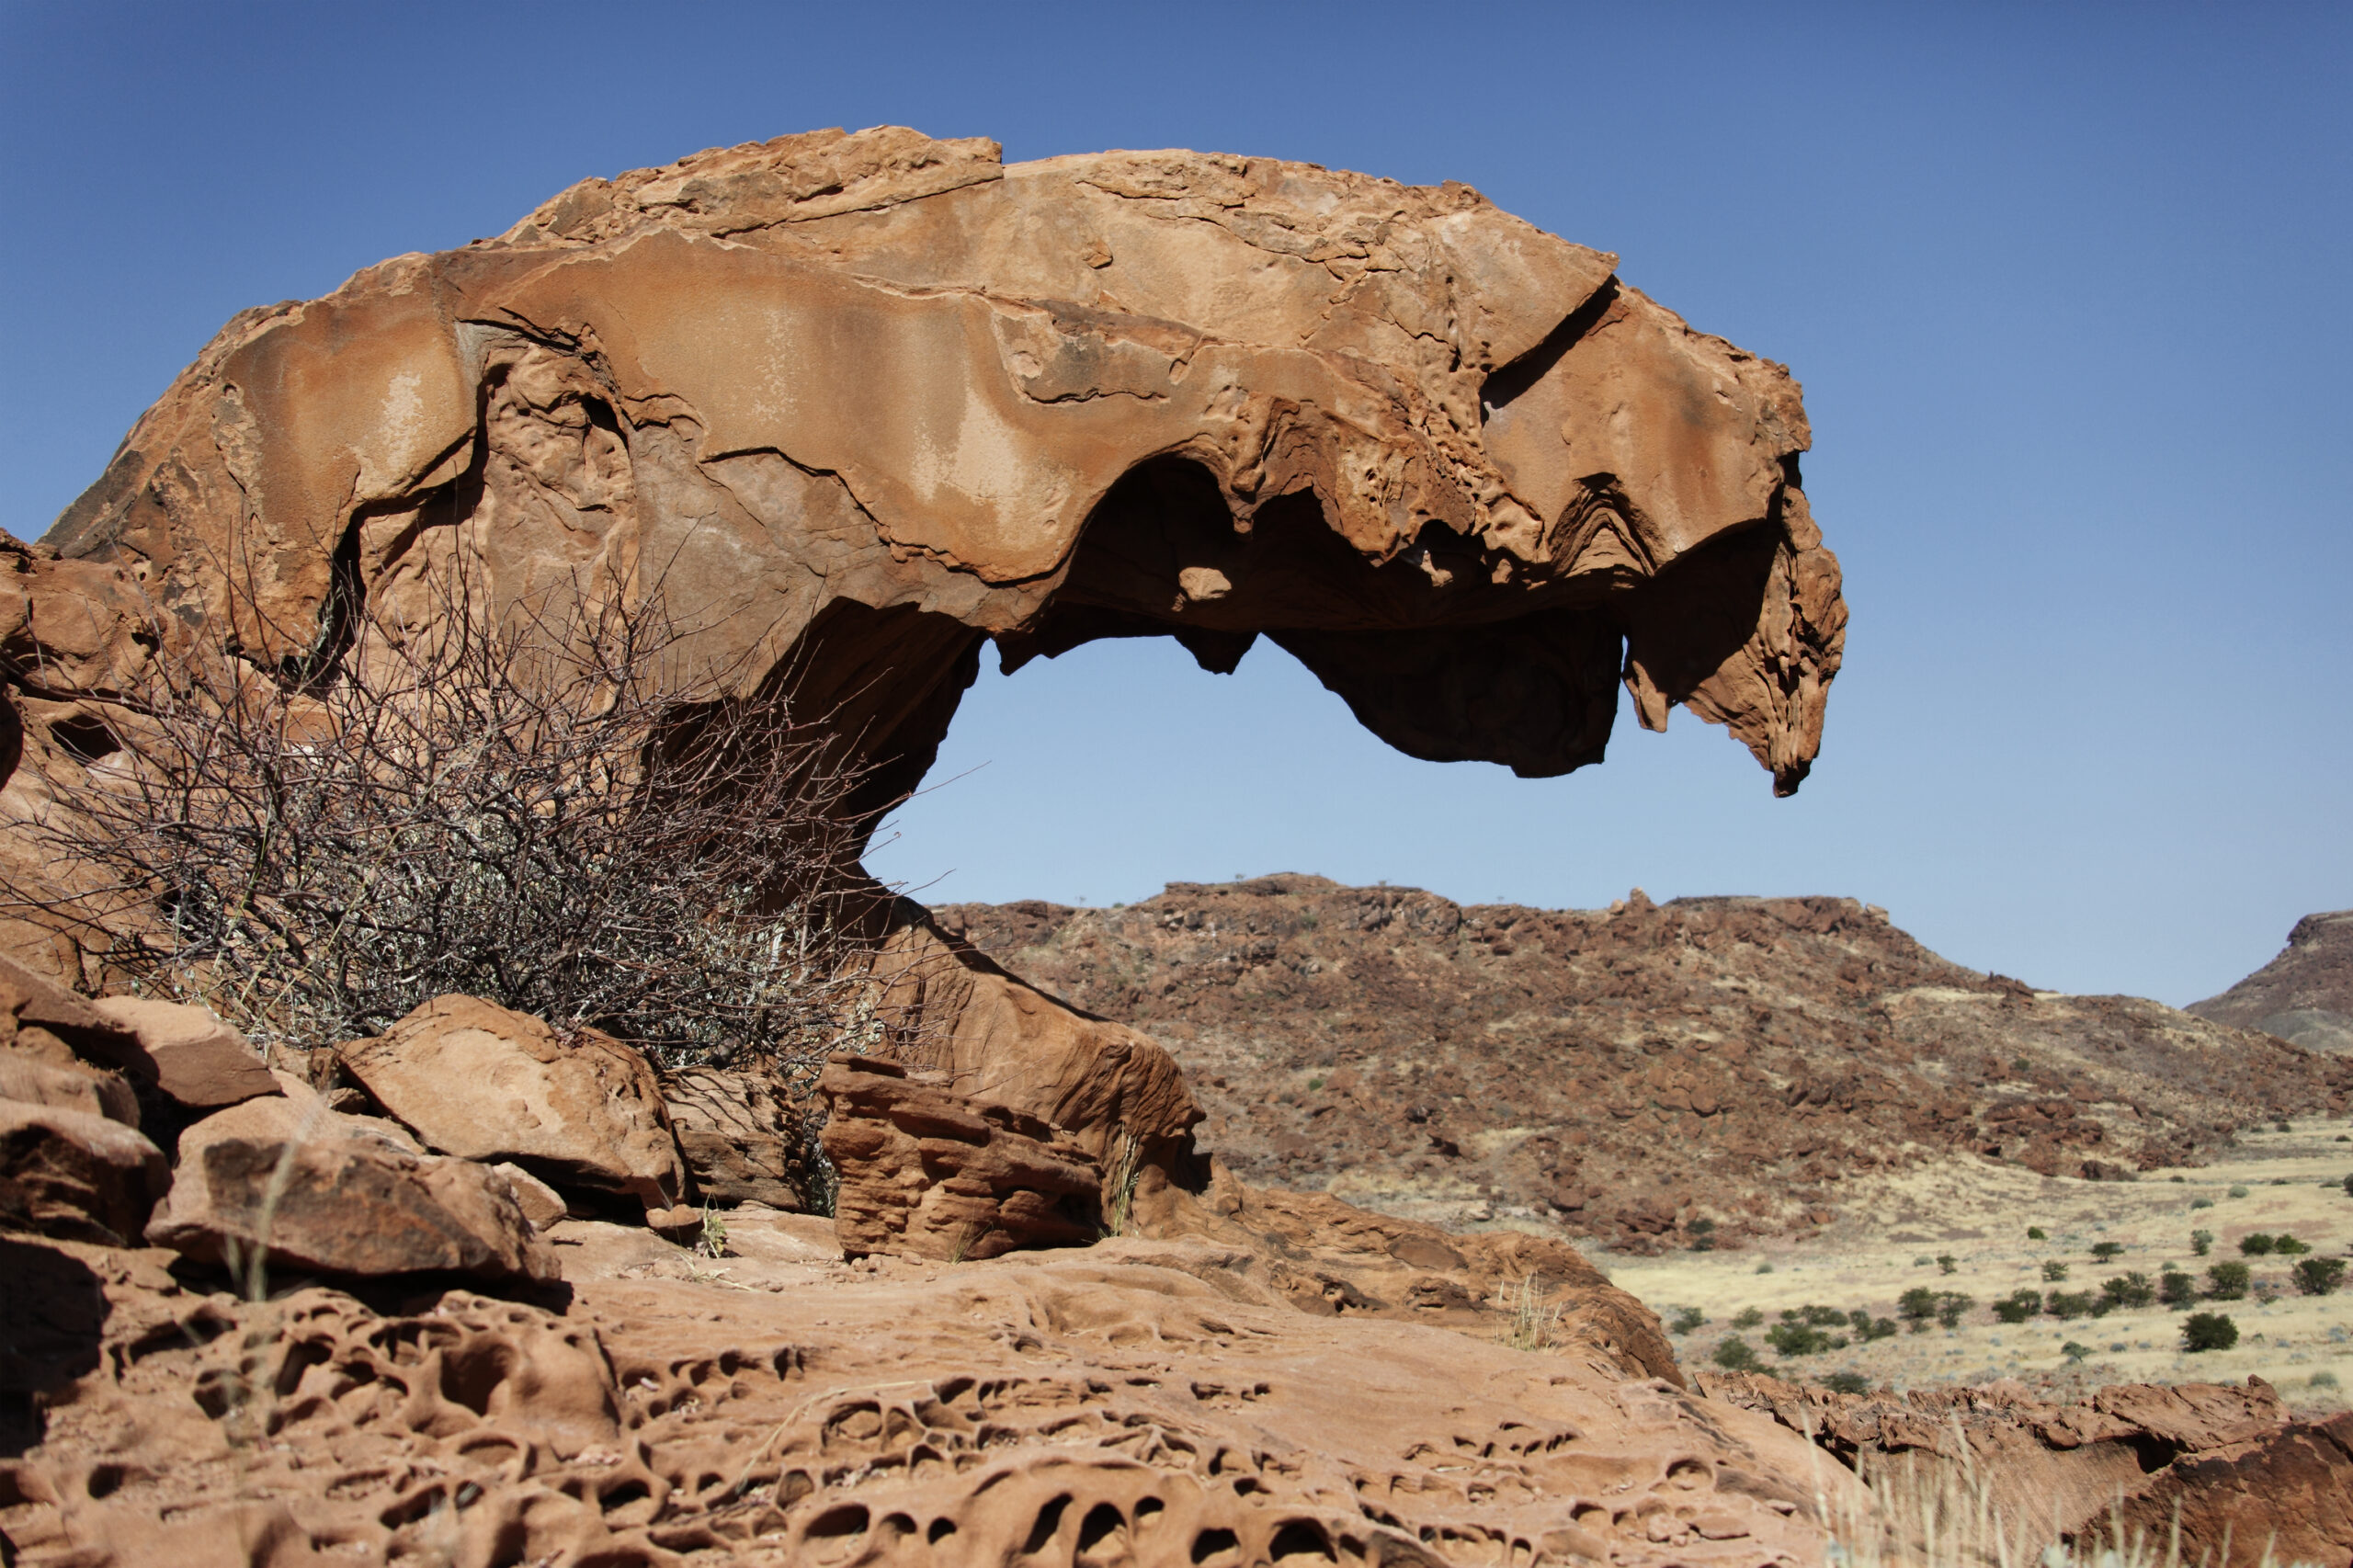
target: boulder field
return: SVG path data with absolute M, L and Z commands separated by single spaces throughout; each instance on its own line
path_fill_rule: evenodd
M 626 1043 L 461 996 L 429 997 L 373 1039 L 246 1040 L 175 1001 L 122 997 L 93 931 L 20 905 L 0 937 L 0 1540 L 24 1564 L 679 1563 L 1802 1563 L 1889 1528 L 1851 1469 L 1892 1421 L 1759 1384 L 1695 1390 L 1652 1313 L 1555 1237 L 1468 1233 L 1244 1180 L 1196 1139 L 1204 1113 L 1175 1057 L 1146 1032 L 1059 1000 L 903 899 L 867 904 L 890 1037 L 879 1056 L 784 1063 L 749 1040 L 722 1062 L 665 1074 Z M 780 138 L 573 187 L 495 239 L 369 267 L 330 296 L 238 315 L 136 424 L 106 472 L 46 535 L 0 559 L 0 820 L 39 822 L 104 770 L 147 671 L 203 648 L 292 688 L 330 678 L 361 637 L 410 635 L 467 589 L 494 616 L 585 590 L 690 615 L 679 670 L 724 670 L 739 696 L 787 683 L 873 809 L 920 781 L 988 642 L 1009 669 L 1103 636 L 1170 635 L 1215 671 L 1268 635 L 1403 751 L 1550 777 L 1600 759 L 1621 683 L 1653 730 L 1679 704 L 1732 733 L 1788 794 L 1813 764 L 1847 613 L 1802 486 L 1807 422 L 1787 371 L 1690 327 L 1617 276 L 1614 257 L 1542 233 L 1454 183 L 1428 188 L 1270 160 L 1164 151 L 1001 164 L 995 145 L 887 128 Z M 2125 1415 L 1986 1416 L 2025 1464 L 2080 1429 L 2194 1503 L 2193 1528 L 2265 1538 L 2264 1474 L 2328 1478 L 2336 1434 L 2212 1390 L 2152 1444 Z M 1678 1116 L 1711 1089 L 1664 1062 L 1642 1069 Z M 41 885 L 28 834 L 0 832 L 12 887 Z M 1645 1126 L 1654 1169 L 1676 1161 L 1678 1122 Z M 1594 1092 L 1627 1090 L 1613 1055 Z

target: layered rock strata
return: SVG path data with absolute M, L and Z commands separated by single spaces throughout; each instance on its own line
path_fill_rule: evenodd
M 1023 1247 L 1086 1244 L 1102 1233 L 1103 1174 L 1086 1151 L 1036 1117 L 953 1092 L 943 1074 L 912 1077 L 904 1066 L 884 1060 L 838 1055 L 817 1080 L 828 1110 L 823 1145 L 840 1175 L 835 1199 L 835 1223 L 846 1254 L 854 1257 L 881 1253 L 952 1261 L 996 1256 Z

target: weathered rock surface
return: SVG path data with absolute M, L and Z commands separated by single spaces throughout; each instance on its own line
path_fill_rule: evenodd
M 2191 1004 L 2188 1011 L 2221 1023 L 2264 1031 L 2312 1050 L 2353 1055 L 2353 910 L 2305 915 L 2292 929 L 2286 948 L 2269 963 L 2218 996 Z
M 567 1216 L 570 1208 L 561 1194 L 527 1170 L 509 1162 L 494 1164 L 491 1168 L 507 1180 L 526 1217 L 535 1229 L 542 1230 Z
M 507 1178 L 474 1161 L 419 1153 L 400 1129 L 280 1097 L 246 1101 L 197 1123 L 181 1135 L 169 1198 L 146 1229 L 146 1239 L 205 1263 L 249 1259 L 264 1249 L 272 1268 L 370 1278 L 423 1273 L 459 1273 L 500 1281 L 550 1281 L 561 1277 L 554 1253 L 536 1233 Z
M 349 646 L 355 627 L 413 625 L 434 611 L 433 579 L 472 562 L 494 611 L 578 581 L 660 586 L 706 631 L 693 653 L 754 684 L 789 667 L 805 708 L 829 713 L 869 805 L 893 800 L 922 778 L 989 641 L 1008 667 L 1104 636 L 1173 635 L 1210 669 L 1230 670 L 1262 631 L 1303 661 L 1379 734 L 1413 754 L 1556 775 L 1601 757 L 1621 680 L 1652 728 L 1678 702 L 1731 730 L 1789 791 L 1811 767 L 1845 631 L 1836 566 L 1809 516 L 1797 461 L 1811 437 L 1785 370 L 1696 331 L 1614 276 L 1613 258 L 1534 230 L 1458 184 L 1428 188 L 1267 159 L 1125 152 L 1003 167 L 994 146 L 891 129 L 782 138 L 571 188 L 497 240 L 369 268 L 327 299 L 240 315 L 139 422 L 108 471 L 0 581 L 0 625 L 20 756 L 0 811 L 38 812 L 45 776 L 88 761 L 104 709 L 165 641 L 227 635 L 261 661 Z M 1152 1044 L 980 968 L 922 979 L 925 1034 L 949 1042 L 956 1082 L 1086 1135 L 1136 1140 L 1148 1165 L 1182 1176 L 1193 1108 Z M 1121 1124 L 1017 1096 L 1041 1081 L 1068 1099 L 1124 1085 Z M 961 962 L 907 904 L 893 918 L 913 958 Z
M 1102 1173 L 1087 1152 L 1034 1116 L 952 1091 L 942 1074 L 911 1077 L 904 1066 L 879 1059 L 836 1055 L 817 1080 L 829 1112 L 822 1135 L 825 1152 L 840 1172 L 834 1210 L 843 1249 L 851 1257 L 882 1254 L 950 1261 L 993 1257 L 1025 1247 L 1086 1244 L 1102 1233 Z
M 417 1007 L 381 1036 L 338 1045 L 337 1061 L 384 1109 L 433 1150 L 483 1163 L 515 1162 L 555 1183 L 626 1194 L 650 1209 L 667 1208 L 682 1196 L 685 1173 L 654 1073 L 640 1053 L 590 1028 L 564 1038 L 544 1022 L 472 997 L 444 996 Z
M 136 1099 L 128 1084 L 116 1074 L 81 1065 L 64 1066 L 30 1059 L 13 1052 L 0 1052 L 0 1100 L 10 1100 L 102 1116 L 134 1129 L 140 1125 Z
M 1817 1499 L 1852 1496 L 1834 1463 L 1811 1475 L 1804 1441 L 1763 1415 L 1619 1371 L 1577 1348 L 1533 1352 L 1426 1324 L 1307 1315 L 1267 1290 L 1241 1256 L 1211 1244 L 1112 1241 L 1084 1252 L 1024 1253 L 968 1264 L 759 1262 L 758 1221 L 739 1220 L 749 1255 L 712 1267 L 634 1229 L 569 1221 L 572 1302 L 564 1315 L 451 1291 L 389 1312 L 319 1289 L 260 1305 L 118 1285 L 97 1362 L 119 1369 L 51 1398 L 46 1442 L 0 1472 L 0 1523 L 28 1563 L 75 1551 L 85 1565 L 195 1561 L 257 1540 L 334 1541 L 360 1561 L 567 1561 L 620 1565 L 1123 1562 L 1148 1568 L 1289 1561 L 1423 1565 L 1614 1561 L 1634 1568 L 1737 1568 L 1823 1557 Z
M 137 1239 L 167 1180 L 163 1153 L 133 1127 L 91 1112 L 15 1100 L 0 1100 L 0 1227 L 74 1239 L 119 1244 Z
M 241 1034 L 203 1007 L 145 997 L 108 996 L 95 999 L 90 1006 L 101 1017 L 131 1032 L 153 1067 L 159 1090 L 181 1105 L 196 1110 L 218 1108 L 280 1091 L 259 1055 Z
M 1695 898 L 1586 912 L 1457 903 L 1411 888 L 1347 888 L 1321 878 L 1287 875 L 1222 885 L 1182 884 L 1125 909 L 1083 909 L 1033 903 L 943 907 L 938 925 L 1077 1006 L 1145 1031 L 1174 1052 L 1210 1114 L 1201 1140 L 1248 1183 L 1329 1189 L 1351 1201 L 1428 1215 L 1549 1218 L 1565 1231 L 1635 1250 L 1689 1244 L 1703 1220 L 1721 1244 L 1808 1230 L 1833 1218 L 1842 1179 L 1960 1150 L 2069 1176 L 2196 1161 L 2246 1126 L 2347 1108 L 2353 1079 L 2348 1062 L 2134 998 L 2051 995 L 1944 960 L 1870 908 L 1845 899 Z
M 69 1069 L 95 1066 L 128 1074 L 153 1071 L 134 1031 L 100 1013 L 92 1002 L 5 954 L 0 954 L 0 1047 L 17 1059 Z
M 800 1118 L 779 1094 L 774 1080 L 763 1073 L 699 1066 L 663 1074 L 659 1087 L 695 1190 L 707 1201 L 725 1205 L 756 1202 L 785 1210 L 805 1208 L 812 1178 Z
M 1712 1400 L 1770 1415 L 1870 1475 L 1880 1466 L 1911 1464 L 1960 1483 L 1967 1475 L 1982 1480 L 1993 1506 L 2009 1517 L 2052 1526 L 2080 1546 L 2094 1547 L 2122 1534 L 2163 1544 L 2178 1523 L 2183 1562 L 2253 1562 L 2262 1556 L 2279 1562 L 2336 1562 L 2353 1554 L 2353 1412 L 2317 1424 L 2292 1420 L 2274 1391 L 2256 1378 L 2242 1388 L 2209 1384 L 2109 1386 L 2078 1402 L 2057 1403 L 2037 1398 L 2018 1382 L 1910 1393 L 1843 1395 L 1753 1373 L 1703 1373 L 1699 1384 Z

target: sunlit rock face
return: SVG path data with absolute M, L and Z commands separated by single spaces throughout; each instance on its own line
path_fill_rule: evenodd
M 1789 792 L 1814 757 L 1846 615 L 1797 478 L 1808 425 L 1786 371 L 1704 335 L 1616 278 L 1613 257 L 1543 233 L 1458 184 L 1424 188 L 1298 164 L 1179 152 L 1115 153 L 1002 165 L 995 144 L 885 129 L 785 137 L 571 187 L 497 239 L 372 267 L 324 299 L 238 316 L 138 424 L 107 472 L 47 538 L 63 557 L 131 562 L 183 623 L 229 616 L 250 649 L 294 656 L 348 637 L 351 618 L 422 614 L 426 574 L 463 551 L 507 599 L 573 578 L 652 587 L 710 621 L 713 653 L 756 650 L 745 680 L 790 660 L 808 691 L 845 701 L 884 792 L 921 776 L 990 637 L 1009 666 L 1099 637 L 1169 633 L 1222 671 L 1263 631 L 1304 661 L 1378 733 L 1412 755 L 1553 775 L 1600 758 L 1621 678 L 1653 728 L 1677 701 L 1733 730 Z
M 64 759 L 85 700 L 124 688 L 156 641 L 226 634 L 255 661 L 316 671 L 373 626 L 396 638 L 446 612 L 452 567 L 499 608 L 578 593 L 661 601 L 695 628 L 691 660 L 748 688 L 785 679 L 864 773 L 859 806 L 881 806 L 922 778 L 990 640 L 1008 668 L 1102 637 L 1171 634 L 1211 670 L 1230 670 L 1262 632 L 1303 661 L 1378 734 L 1411 755 L 1554 776 L 1602 757 L 1621 680 L 1651 728 L 1678 701 L 1732 731 L 1790 792 L 1815 756 L 1846 620 L 1837 577 L 1798 484 L 1808 425 L 1786 371 L 1699 332 L 1615 278 L 1613 257 L 1539 232 L 1459 184 L 1423 188 L 1304 165 L 1178 152 L 1099 153 L 1004 166 L 995 144 L 884 129 L 790 136 L 571 187 L 495 240 L 381 263 L 324 299 L 247 312 L 232 322 L 132 429 L 114 462 L 35 550 L 9 559 L 0 634 L 25 684 L 8 744 Z M 957 1082 L 1077 1132 L 1097 1155 L 1123 1131 L 1153 1170 L 1181 1171 L 1199 1112 L 1164 1051 L 1129 1028 L 1077 1015 L 940 936 L 905 903 L 892 913 L 912 999 Z

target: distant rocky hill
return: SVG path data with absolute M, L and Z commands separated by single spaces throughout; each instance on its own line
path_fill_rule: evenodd
M 2353 1054 L 2353 910 L 2304 915 L 2290 932 L 2288 946 L 2271 962 L 2221 994 L 2191 1005 L 2188 1010 L 2200 1017 L 2245 1028 L 2259 1029 L 2314 1051 Z
M 1177 884 L 1133 906 L 1084 910 L 1036 902 L 941 906 L 942 926 L 1008 968 L 1081 1007 L 1142 1028 L 1174 1051 L 1210 1114 L 1201 1140 L 1248 1180 L 1331 1192 L 1366 1206 L 1436 1219 L 1552 1215 L 1574 1232 L 1640 1250 L 1802 1232 L 1829 1221 L 1841 1181 L 1961 1149 L 2054 1174 L 2107 1177 L 2201 1157 L 2242 1128 L 2291 1115 L 2344 1111 L 2353 1095 L 2353 1062 L 2132 997 L 2056 995 L 1956 965 L 1926 949 L 1875 909 L 1838 898 L 1693 898 L 1655 905 L 1639 893 L 1604 912 L 1460 905 L 1425 892 L 1286 874 L 1223 885 Z

